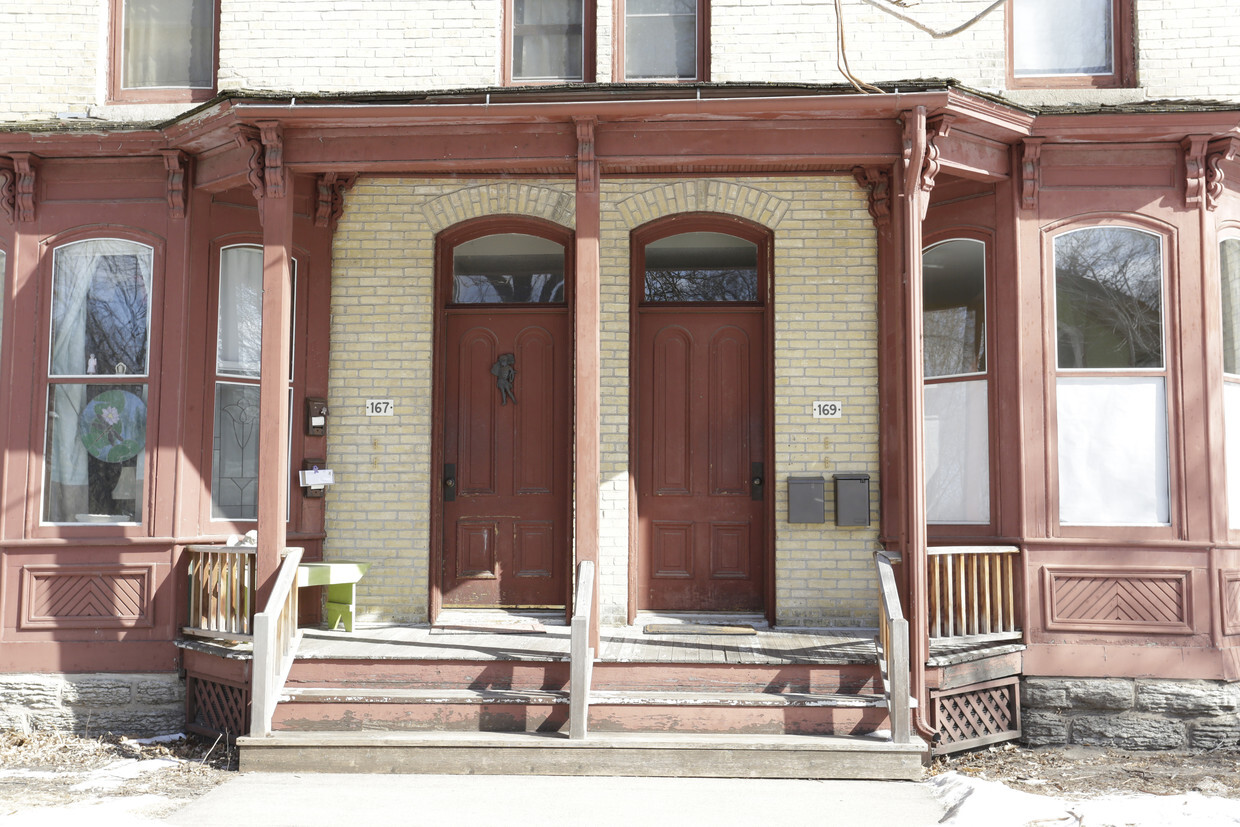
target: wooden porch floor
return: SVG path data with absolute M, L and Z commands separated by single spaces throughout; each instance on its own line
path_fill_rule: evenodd
M 866 664 L 875 662 L 874 628 L 769 628 L 755 622 L 755 634 L 646 634 L 643 627 L 652 621 L 643 618 L 635 625 L 601 629 L 599 661 L 625 663 L 830 664 Z M 358 624 L 352 633 L 302 628 L 303 637 L 296 658 L 300 659 L 563 661 L 569 660 L 569 629 L 562 619 L 539 618 L 543 631 L 521 633 L 432 628 L 426 625 L 378 625 Z

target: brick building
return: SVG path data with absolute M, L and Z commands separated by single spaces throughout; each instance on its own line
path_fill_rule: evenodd
M 8 43 L 0 60 L 0 388 L 0 492 L 0 724 L 156 728 L 190 724 L 279 743 L 281 728 L 420 727 L 569 731 L 568 704 L 580 729 L 754 731 L 792 739 L 888 731 L 914 755 L 1021 735 L 1032 741 L 1211 746 L 1240 741 L 1240 449 L 1235 334 L 1240 325 L 1240 35 L 1162 0 L 796 2 L 585 0 L 258 0 L 58 0 L 37 6 L 0 0 Z M 307 639 L 269 664 L 269 620 L 310 629 L 343 613 L 374 630 L 406 629 L 429 654 L 315 654 Z M 487 635 L 508 623 L 561 642 L 536 657 Z M 399 703 L 358 704 L 343 697 L 359 687 L 407 692 Z M 508 665 L 501 699 L 475 691 L 496 662 Z M 434 635 L 473 630 L 462 656 Z M 567 652 L 571 619 L 593 656 Z M 348 648 L 349 632 L 318 631 L 314 641 Z M 315 589 L 352 565 L 361 582 Z M 224 544 L 257 529 L 256 550 Z M 843 772 L 798 756 L 807 773 Z M 454 664 L 435 686 L 426 664 Z

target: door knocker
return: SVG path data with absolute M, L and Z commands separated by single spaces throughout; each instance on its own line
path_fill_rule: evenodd
M 513 388 L 515 380 L 515 355 L 511 353 L 500 354 L 496 363 L 492 365 L 490 370 L 491 374 L 497 377 L 497 387 L 499 391 L 502 405 L 506 405 L 509 398 L 516 404 Z

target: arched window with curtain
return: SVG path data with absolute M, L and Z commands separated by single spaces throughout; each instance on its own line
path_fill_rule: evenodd
M 143 521 L 149 373 L 150 317 L 154 248 L 125 239 L 92 239 L 65 244 L 53 250 L 47 416 L 45 441 L 42 519 L 44 523 L 134 523 Z

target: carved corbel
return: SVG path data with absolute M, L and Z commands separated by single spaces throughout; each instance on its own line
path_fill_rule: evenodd
M 925 162 L 927 142 L 925 108 L 920 106 L 901 115 L 902 129 L 902 148 L 901 167 L 903 175 L 903 192 L 906 198 L 919 198 L 921 191 L 921 172 Z
M 6 164 L 1 164 L 0 169 L 0 212 L 9 223 L 15 223 L 16 219 L 15 191 L 15 174 L 12 168 Z
M 1224 183 L 1225 175 L 1221 165 L 1225 161 L 1233 161 L 1240 153 L 1240 136 L 1233 136 L 1212 140 L 1208 145 L 1206 158 L 1205 185 L 1205 194 L 1207 210 L 1215 210 L 1224 192 Z
M 1022 141 L 1020 166 L 1021 172 L 1021 208 L 1028 210 L 1035 210 L 1038 205 L 1038 199 L 1040 184 L 1040 157 L 1045 138 L 1027 138 Z
M 234 137 L 237 144 L 242 150 L 248 152 L 247 163 L 247 179 L 251 186 L 255 200 L 261 203 L 266 191 L 264 180 L 264 166 L 262 160 L 263 147 L 257 129 L 243 124 L 234 124 L 232 128 Z
M 283 145 L 282 128 L 278 121 L 262 121 L 257 123 L 260 131 L 261 142 L 264 148 L 263 167 L 264 165 L 263 177 L 266 187 L 266 195 L 273 198 L 282 198 L 285 194 L 285 172 L 283 164 Z
M 596 192 L 598 184 L 598 167 L 595 155 L 595 129 L 598 121 L 592 117 L 574 117 L 578 144 L 578 189 L 583 192 Z
M 889 170 L 884 168 L 858 166 L 853 169 L 854 178 L 860 186 L 868 191 L 868 210 L 877 228 L 881 229 L 889 225 L 891 220 L 891 206 L 890 201 L 891 191 Z
M 190 165 L 189 156 L 178 150 L 161 150 L 160 153 L 163 158 L 168 175 L 167 180 L 167 200 L 171 217 L 175 219 L 185 219 L 188 200 Z
M 334 228 L 343 213 L 344 193 L 352 188 L 357 178 L 355 174 L 344 175 L 334 172 L 329 172 L 316 177 L 317 201 L 315 221 L 316 226 Z
M 37 173 L 36 156 L 29 153 L 13 153 L 9 156 L 13 165 L 11 207 L 5 212 L 19 223 L 32 223 L 35 219 L 35 209 L 36 177 Z
M 922 169 L 919 187 L 927 197 L 933 189 L 937 175 L 941 168 L 939 159 L 941 152 L 936 143 L 938 139 L 945 138 L 950 134 L 951 126 L 955 119 L 953 115 L 940 115 L 927 120 L 926 154 Z M 923 208 L 923 219 L 926 212 Z
M 1206 152 L 1210 137 L 1203 135 L 1189 135 L 1181 143 L 1184 153 L 1185 205 L 1200 204 L 1205 199 L 1206 181 Z

